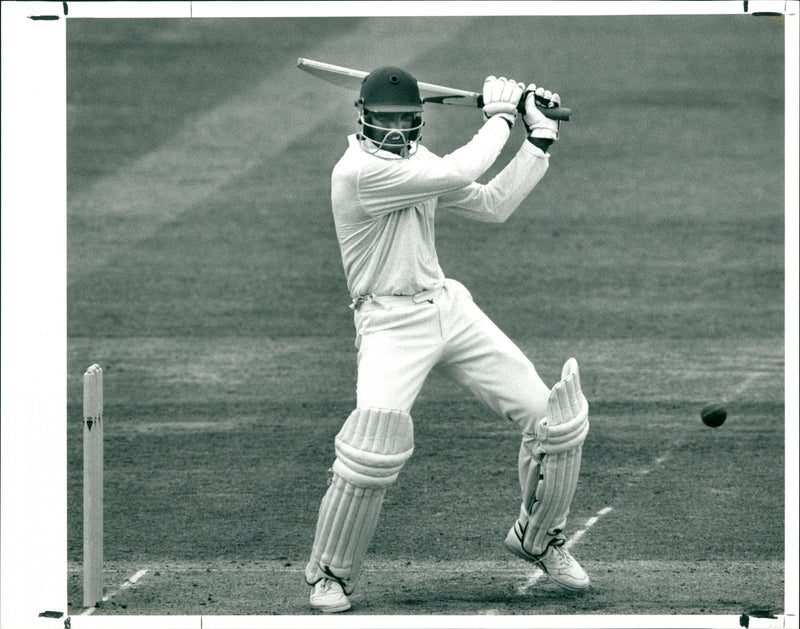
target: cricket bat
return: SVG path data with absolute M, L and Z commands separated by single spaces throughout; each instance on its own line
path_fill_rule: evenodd
M 368 72 L 299 57 L 297 61 L 297 67 L 310 74 L 337 86 L 351 89 L 358 90 L 363 79 Z M 483 108 L 483 96 L 479 93 L 418 81 L 418 85 L 423 102 L 479 108 Z M 561 121 L 570 120 L 571 112 L 570 108 L 560 107 L 549 108 L 541 107 L 540 111 L 548 118 Z M 520 101 L 520 109 L 524 104 L 524 96 Z

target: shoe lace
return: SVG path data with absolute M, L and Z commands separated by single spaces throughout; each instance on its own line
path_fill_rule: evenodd
M 570 554 L 560 545 L 558 546 L 551 546 L 551 548 L 555 562 L 559 568 L 569 568 L 574 564 L 574 560 Z
M 328 591 L 330 582 L 326 579 L 323 579 L 320 583 L 318 587 L 318 591 L 321 593 L 324 593 Z
M 332 587 L 335 582 L 333 580 L 325 578 L 321 580 L 319 587 L 320 593 L 326 593 L 330 591 Z
M 346 592 L 345 582 L 341 579 L 335 575 L 334 575 L 329 566 L 322 566 L 322 572 L 327 576 L 323 579 L 326 583 L 326 589 L 330 588 L 333 583 L 337 583 L 342 589 L 342 590 Z

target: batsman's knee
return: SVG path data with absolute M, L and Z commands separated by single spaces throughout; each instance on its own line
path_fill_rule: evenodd
M 358 408 L 352 412 L 335 438 L 336 459 L 333 465 L 333 472 L 354 485 L 362 487 L 388 487 L 396 481 L 400 471 L 413 454 L 414 444 L 412 418 L 407 412 L 395 410 L 372 408 Z
M 582 392 L 577 361 L 571 357 L 563 366 L 560 380 L 550 391 L 547 402 L 547 411 L 545 416 L 527 422 L 523 427 L 523 444 L 532 451 L 555 453 L 572 449 L 581 445 L 585 439 L 589 429 L 588 413 L 589 409 L 588 402 Z

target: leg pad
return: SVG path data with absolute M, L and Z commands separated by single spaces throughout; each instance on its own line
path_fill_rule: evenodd
M 554 386 L 549 396 L 547 415 L 537 426 L 534 435 L 524 435 L 520 453 L 520 465 L 523 496 L 519 527 L 525 533 L 522 542 L 525 551 L 535 555 L 542 555 L 550 543 L 558 539 L 565 525 L 569 510 L 577 485 L 581 462 L 582 446 L 589 429 L 588 414 L 588 404 L 581 391 L 577 362 L 571 358 L 563 367 L 561 381 Z
M 370 487 L 386 487 L 392 485 L 396 480 L 402 467 L 413 453 L 413 425 L 410 415 L 401 411 L 371 408 L 354 410 L 337 436 L 335 442 L 337 458 L 333 466 L 333 471 L 357 486 Z
M 339 581 L 347 594 L 352 593 L 359 575 L 363 560 L 376 528 L 386 490 L 395 482 L 401 469 L 413 452 L 413 426 L 411 416 L 401 411 L 369 408 L 353 411 L 337 436 L 335 442 L 337 457 L 333 465 L 333 480 L 321 504 L 313 549 L 305 573 L 307 583 L 312 584 L 325 577 Z

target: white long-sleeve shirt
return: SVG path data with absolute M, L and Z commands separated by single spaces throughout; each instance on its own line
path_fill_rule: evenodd
M 442 158 L 421 146 L 408 160 L 389 153 L 372 154 L 362 149 L 355 134 L 348 137 L 348 149 L 333 169 L 331 194 L 333 215 L 349 292 L 353 300 L 370 295 L 410 295 L 441 287 L 445 278 L 436 255 L 434 233 L 434 217 L 437 207 L 474 220 L 489 222 L 504 222 L 541 179 L 549 165 L 549 156 L 526 140 L 506 167 L 484 186 L 475 182 L 498 157 L 510 134 L 508 124 L 497 116 L 488 120 L 469 143 Z

